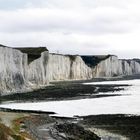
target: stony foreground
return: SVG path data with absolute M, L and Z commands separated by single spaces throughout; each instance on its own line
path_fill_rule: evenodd
M 46 114 L 47 115 L 36 114 L 18 113 L 4 112 L 0 112 L 0 120 L 1 118 L 0 127 L 0 139 L 3 140 L 100 140 L 100 139 L 97 135 L 92 132 L 88 130 L 86 130 L 81 126 L 75 123 L 73 123 L 73 120 L 65 119 L 55 119 L 50 117 Z
M 76 116 L 76 118 L 66 118 L 50 117 L 49 114 L 53 116 L 54 112 L 43 112 L 12 110 L 5 109 L 1 109 L 0 116 L 0 140 L 101 140 L 99 139 L 106 140 L 140 140 L 140 117 L 138 116 L 125 115 L 121 114 L 111 115 L 85 116 L 81 117 Z M 130 86 L 128 85 L 89 85 L 85 85 L 81 84 L 81 81 L 74 81 L 72 82 L 62 82 L 54 83 L 45 89 L 28 93 L 22 94 L 17 94 L 6 96 L 1 97 L 2 103 L 6 101 L 16 101 L 14 102 L 32 101 L 37 102 L 35 101 L 44 100 L 46 101 L 51 100 L 66 100 L 84 98 L 98 98 L 112 96 L 122 96 L 114 93 L 113 92 L 117 90 L 117 91 L 124 90 L 124 86 Z M 110 91 L 113 93 L 108 95 L 108 91 Z M 105 94 L 97 94 L 102 91 Z
M 68 118 L 56 118 L 50 117 L 46 114 L 26 113 L 0 112 L 0 140 L 100 140 L 102 137 L 102 140 L 139 140 L 140 138 L 140 118 L 139 116 L 135 116 L 115 115 L 107 115 L 89 116 L 81 117 L 76 119 Z

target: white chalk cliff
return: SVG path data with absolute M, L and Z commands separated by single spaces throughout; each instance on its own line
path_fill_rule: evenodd
M 47 86 L 50 81 L 69 80 L 77 80 L 90 79 L 96 77 L 111 77 L 123 75 L 127 75 L 140 74 L 140 62 L 138 59 L 128 60 L 119 60 L 116 56 L 112 55 L 102 56 L 88 56 L 70 55 L 50 54 L 46 48 L 17 48 L 15 49 L 0 45 L 0 94 L 14 93 L 19 92 L 26 92 L 26 91 L 40 88 L 42 86 Z
M 49 54 L 48 66 L 49 74 L 49 81 L 67 80 L 72 79 L 76 80 L 81 79 L 87 79 L 92 78 L 92 74 L 91 76 L 92 71 L 91 68 L 88 67 L 84 62 L 80 56 L 64 55 L 53 54 Z
M 26 72 L 27 70 L 27 55 L 20 52 L 21 51 L 16 50 L 6 47 L 0 47 L 0 93 L 10 92 L 14 92 L 18 91 L 23 90 L 26 88 L 27 80 Z
M 111 56 L 109 57 L 97 64 L 97 66 L 95 66 L 95 77 L 112 77 L 116 76 L 127 75 L 140 74 L 140 63 L 134 60 L 119 60 L 117 56 Z
M 0 48 L 0 94 L 14 93 L 19 92 L 24 92 L 32 90 L 38 88 L 43 85 L 47 85 L 49 82 L 48 78 L 47 77 L 47 65 L 48 55 L 48 51 L 45 51 L 41 53 L 39 58 L 35 59 L 29 63 L 29 57 L 27 53 L 23 53 L 23 52 L 17 49 L 14 49 L 4 46 L 1 45 Z M 36 55 L 31 56 L 34 57 L 36 57 Z

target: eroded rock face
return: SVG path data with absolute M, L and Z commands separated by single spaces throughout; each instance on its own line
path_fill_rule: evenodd
M 27 67 L 27 55 L 20 52 L 21 51 L 16 50 L 6 47 L 0 47 L 0 93 L 7 92 L 15 92 L 21 90 L 25 88 L 28 80 L 27 79 L 27 71 L 26 73 Z
M 95 77 L 112 77 L 124 75 L 127 75 L 140 74 L 140 63 L 139 63 L 134 60 L 119 60 L 117 56 L 110 56 L 110 57 L 102 61 L 95 66 L 94 71 L 95 69 L 94 73 Z
M 0 45 L 0 93 L 3 94 L 14 92 L 24 92 L 28 90 L 32 90 L 35 88 L 40 88 L 40 86 L 45 86 L 50 82 L 48 81 L 71 80 L 79 80 L 90 79 L 96 77 L 111 77 L 125 75 L 140 74 L 140 61 L 139 59 L 127 60 L 120 60 L 115 56 L 111 55 L 103 56 L 87 56 L 71 55 L 49 54 L 48 50 L 44 48 L 39 48 L 35 49 L 29 48 L 19 48 L 15 49 L 7 47 Z
M 75 80 L 79 79 L 79 80 L 92 78 L 92 72 L 91 68 L 88 67 L 81 58 L 80 56 L 64 55 L 53 54 L 49 54 L 48 68 L 49 74 L 49 80 L 52 81 L 65 80 L 69 80 L 73 79 Z
M 123 71 L 122 67 L 122 63 L 121 60 L 118 60 L 117 56 L 110 56 L 110 57 L 102 61 L 96 65 L 94 69 L 95 71 L 95 77 L 110 77 L 115 76 L 122 75 Z
M 21 52 L 20 50 L 14 49 L 7 47 L 1 46 L 0 49 L 0 94 L 3 94 L 19 92 L 24 92 L 28 90 L 32 90 L 33 88 L 37 88 L 41 85 L 47 85 L 49 81 L 48 82 L 47 73 L 47 65 L 48 55 L 48 51 L 42 52 L 40 58 L 36 59 L 29 64 L 28 63 L 28 58 L 27 54 Z
M 36 59 L 28 65 L 28 72 L 27 70 L 28 79 L 30 83 L 36 85 L 34 86 L 47 85 L 49 82 L 48 74 L 49 74 L 47 65 L 48 63 L 48 58 L 49 56 L 48 51 L 43 52 L 41 53 L 41 57 L 37 59 Z
M 50 81 L 63 80 L 67 80 L 72 79 L 79 80 L 95 78 L 104 77 L 112 77 L 124 75 L 140 74 L 140 64 L 138 61 L 134 60 L 122 60 L 118 59 L 118 57 L 114 55 L 100 56 L 79 56 L 65 55 L 49 54 L 48 69 L 49 75 L 49 79 Z

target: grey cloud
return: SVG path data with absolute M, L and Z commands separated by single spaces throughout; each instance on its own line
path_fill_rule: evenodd
M 55 11 L 46 9 L 42 10 L 34 9 L 31 10 L 25 9 L 21 10 L 19 10 L 12 12 L 0 12 L 1 21 L 0 26 L 0 31 L 3 32 L 10 32 L 14 33 L 19 32 L 48 32 L 61 32 L 70 34 L 71 33 L 75 33 L 98 34 L 119 33 L 123 33 L 128 32 L 131 28 L 129 23 L 132 23 L 132 21 L 128 21 L 122 20 L 122 17 L 117 17 L 117 12 L 113 17 L 104 13 L 103 12 L 98 15 L 99 14 L 91 14 L 97 11 L 95 10 L 91 11 L 93 12 L 87 11 L 80 11 L 76 14 L 77 11 L 54 10 Z M 32 14 L 29 13 L 32 12 Z M 40 12 L 39 14 L 37 13 Z M 46 13 L 48 12 L 49 14 Z
M 132 1 L 132 0 L 80 0 L 0 0 L 0 43 L 11 46 L 49 46 L 49 51 L 54 51 L 58 50 L 63 53 L 95 54 L 106 54 L 111 53 L 116 54 L 122 57 L 138 55 L 139 53 L 127 48 L 135 48 L 135 50 L 139 50 L 139 43 L 140 23 L 139 18 L 140 16 L 139 5 L 136 9 L 135 7 L 140 4 L 137 0 Z M 133 54 L 129 55 L 131 51 Z M 133 32 L 137 32 L 134 35 Z
M 89 54 L 93 55 L 100 54 L 104 55 L 107 54 L 113 54 L 117 55 L 121 58 L 134 58 L 139 57 L 139 45 L 135 46 L 132 46 L 131 45 L 131 49 L 128 49 L 129 46 L 121 46 L 121 44 L 120 39 L 114 37 L 113 40 L 115 39 L 116 39 L 116 41 L 120 42 L 118 45 L 108 43 L 111 41 L 112 41 L 112 38 L 103 38 L 107 41 L 105 43 L 100 36 L 98 37 L 93 37 L 89 40 L 86 39 L 89 37 L 85 38 L 83 37 L 75 38 L 75 35 L 68 35 L 66 36 L 62 34 L 58 33 L 33 33 L 17 33 L 13 34 L 7 33 L 0 33 L 0 40 L 1 44 L 2 44 L 15 47 L 31 47 L 46 46 L 49 50 L 50 52 L 54 52 L 59 51 L 59 53 L 70 54 Z M 125 48 L 123 50 L 119 49 L 121 48 Z M 128 41 L 129 43 L 129 38 Z
M 128 15 L 123 14 L 128 12 L 121 9 L 119 5 L 123 5 L 123 2 L 127 0 L 122 0 L 122 2 L 118 1 L 106 0 L 106 3 L 102 0 L 89 0 L 88 2 L 85 0 L 70 0 L 72 1 L 64 0 L 40 0 L 42 1 L 34 0 L 21 0 L 19 3 L 19 0 L 5 0 L 5 4 L 4 4 L 4 0 L 0 0 L 0 5 L 4 5 L 5 6 L 7 1 L 10 7 L 24 7 L 28 5 L 30 5 L 28 9 L 24 9 L 11 11 L 10 12 L 6 11 L 0 11 L 0 19 L 1 17 L 0 30 L 2 32 L 9 32 L 14 33 L 19 32 L 61 32 L 65 34 L 77 33 L 90 34 L 97 34 L 120 33 L 125 33 L 131 31 L 131 26 L 133 26 L 132 15 L 128 19 Z M 45 8 L 40 9 L 36 8 L 33 7 L 36 6 L 41 6 L 42 4 Z M 61 9 L 61 5 L 66 8 L 66 9 Z M 73 7 L 77 7 L 77 8 L 78 9 L 71 9 Z M 82 8 L 84 7 L 88 7 L 88 9 L 84 9 Z M 83 9 L 79 9 L 78 7 L 80 7 Z M 70 9 L 67 8 L 68 6 Z

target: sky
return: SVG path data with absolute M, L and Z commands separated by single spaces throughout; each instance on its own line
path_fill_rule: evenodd
M 140 1 L 138 0 L 0 0 L 0 43 L 7 46 L 18 47 L 31 47 L 46 46 L 50 52 L 56 52 L 66 54 L 80 54 L 97 55 L 114 54 L 119 56 L 119 58 L 140 58 Z

